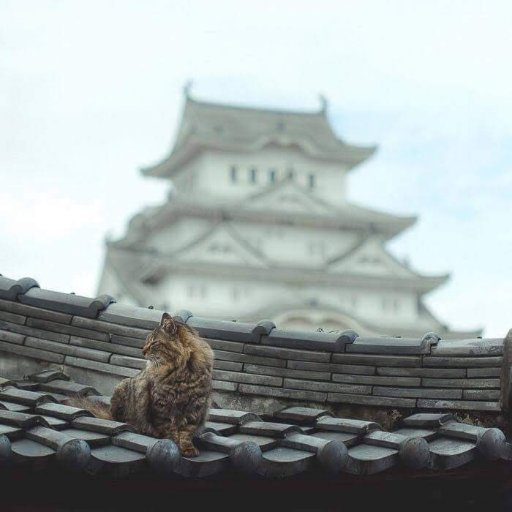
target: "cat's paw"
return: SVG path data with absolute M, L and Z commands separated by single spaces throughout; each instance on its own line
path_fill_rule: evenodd
M 183 457 L 195 457 L 199 455 L 199 451 L 196 447 L 192 446 L 188 446 L 181 449 L 181 453 Z

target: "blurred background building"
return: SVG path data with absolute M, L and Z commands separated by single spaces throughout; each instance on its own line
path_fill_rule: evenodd
M 445 337 L 476 336 L 478 332 L 451 331 L 428 310 L 423 301 L 424 296 L 445 282 L 449 275 L 422 275 L 394 257 L 386 248 L 386 243 L 414 224 L 417 218 L 394 215 L 347 201 L 347 174 L 373 154 L 376 148 L 347 144 L 334 133 L 327 116 L 327 101 L 321 97 L 321 109 L 310 112 L 270 110 L 211 103 L 193 99 L 185 87 L 185 104 L 174 147 L 170 155 L 160 163 L 142 171 L 144 175 L 172 182 L 167 202 L 159 207 L 148 208 L 131 218 L 124 238 L 108 242 L 98 293 L 111 293 L 120 301 L 143 306 L 151 305 L 169 310 L 189 309 L 196 315 L 221 319 L 252 320 L 271 319 L 281 328 L 314 330 L 320 327 L 326 330 L 353 328 L 360 334 L 383 334 L 417 336 L 432 330 Z

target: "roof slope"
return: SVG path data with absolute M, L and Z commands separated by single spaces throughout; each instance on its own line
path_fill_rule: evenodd
M 215 353 L 213 387 L 225 403 L 243 398 L 248 404 L 259 403 L 273 410 L 288 405 L 315 406 L 341 412 L 346 406 L 426 411 L 486 411 L 496 415 L 508 406 L 508 362 L 503 358 L 505 339 L 472 339 L 448 341 L 433 333 L 427 333 L 421 338 L 379 337 L 362 337 L 353 331 L 331 332 L 288 331 L 279 329 L 269 321 L 247 323 L 198 318 L 185 310 L 174 315 L 194 328 L 210 343 Z M 96 299 L 41 289 L 33 279 L 12 280 L 0 276 L 0 352 L 10 356 L 56 364 L 70 372 L 81 370 L 84 375 L 109 376 L 114 379 L 133 376 L 146 365 L 140 353 L 146 336 L 160 321 L 163 311 L 117 304 L 107 295 Z
M 269 187 L 247 200 L 232 202 L 218 201 L 205 198 L 199 203 L 178 195 L 171 198 L 164 204 L 158 207 L 149 208 L 135 215 L 130 219 L 126 235 L 117 243 L 127 245 L 131 240 L 142 241 L 152 232 L 156 231 L 182 218 L 205 218 L 215 220 L 230 220 L 257 224 L 292 225 L 337 230 L 341 229 L 377 233 L 386 241 L 415 224 L 417 216 L 400 216 L 364 207 L 348 202 L 336 207 L 323 203 L 318 197 L 308 196 L 302 200 L 317 204 L 314 209 L 289 211 L 273 207 L 267 199 L 268 195 L 278 195 L 284 187 L 294 188 L 297 193 L 305 195 L 298 185 L 283 182 L 274 187 Z
M 206 102 L 194 100 L 187 96 L 180 125 L 174 146 L 170 155 L 160 163 L 142 170 L 145 175 L 159 177 L 169 177 L 201 148 L 211 148 L 235 151 L 255 151 L 269 144 L 274 144 L 286 146 L 293 145 L 300 147 L 303 152 L 313 157 L 342 162 L 351 168 L 369 158 L 377 150 L 375 146 L 364 147 L 346 144 L 336 136 L 327 118 L 325 109 L 313 112 L 296 112 L 244 107 Z
M 427 276 L 414 273 L 398 277 L 394 275 L 373 275 L 362 273 L 338 271 L 323 268 L 319 269 L 302 266 L 291 266 L 283 264 L 279 264 L 274 261 L 265 266 L 232 261 L 228 264 L 221 260 L 216 261 L 212 260 L 186 258 L 182 259 L 175 257 L 183 251 L 163 253 L 140 248 L 127 248 L 111 245 L 108 249 L 108 260 L 116 265 L 124 280 L 133 281 L 133 275 L 140 275 L 142 280 L 156 276 L 163 276 L 172 272 L 191 273 L 197 275 L 210 275 L 256 279 L 263 282 L 270 282 L 274 280 L 286 283 L 300 283 L 305 285 L 338 286 L 355 286 L 370 289 L 381 288 L 397 290 L 413 290 L 422 295 L 431 291 L 447 281 L 448 275 Z M 139 274 L 134 274 L 132 270 L 143 265 L 147 269 Z M 140 294 L 133 296 L 136 298 L 143 297 L 148 294 L 140 290 Z M 119 264 L 119 257 L 126 267 L 122 268 Z
M 370 475 L 402 467 L 417 475 L 421 471 L 444 471 L 460 467 L 474 460 L 511 460 L 512 449 L 501 430 L 460 423 L 450 414 L 414 414 L 404 419 L 399 429 L 386 433 L 376 422 L 335 417 L 326 410 L 300 407 L 287 408 L 267 417 L 241 410 L 211 409 L 207 423 L 196 433 L 195 443 L 200 447 L 200 454 L 193 458 L 183 457 L 172 440 L 154 438 L 136 433 L 130 425 L 92 417 L 88 411 L 64 405 L 69 396 L 78 395 L 108 403 L 111 398 L 99 394 L 93 387 L 76 384 L 58 370 L 48 370 L 29 376 L 23 381 L 5 381 L 0 388 L 0 460 L 19 464 L 28 463 L 49 466 L 57 464 L 68 470 L 119 477 L 146 470 L 184 477 L 203 478 L 232 470 L 248 475 L 267 478 L 289 477 L 316 469 L 325 475 L 347 473 L 354 475 Z

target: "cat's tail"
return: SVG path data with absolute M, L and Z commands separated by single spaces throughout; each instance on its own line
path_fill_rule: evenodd
M 63 404 L 78 408 L 87 410 L 92 413 L 95 417 L 103 419 L 111 420 L 113 419 L 109 405 L 91 399 L 87 397 L 75 396 L 67 399 Z

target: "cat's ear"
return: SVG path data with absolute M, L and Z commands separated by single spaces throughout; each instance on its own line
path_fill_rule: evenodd
M 177 332 L 177 325 L 176 323 L 171 316 L 166 312 L 164 312 L 161 319 L 160 325 L 163 329 L 165 331 L 169 334 L 174 336 Z

